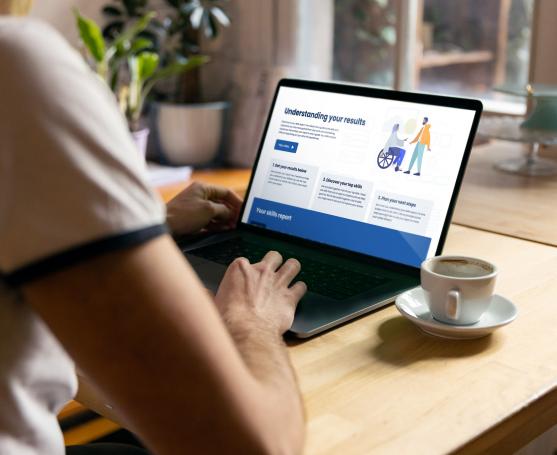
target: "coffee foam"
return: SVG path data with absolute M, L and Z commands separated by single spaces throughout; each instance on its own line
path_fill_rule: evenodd
M 493 272 L 493 268 L 488 265 L 488 264 L 467 259 L 456 259 L 442 259 L 431 264 L 431 270 L 435 273 L 445 276 L 464 278 L 470 278 L 486 276 Z

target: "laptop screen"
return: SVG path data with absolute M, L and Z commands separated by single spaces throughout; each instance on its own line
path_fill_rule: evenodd
M 281 86 L 278 91 L 243 213 L 242 222 L 255 226 L 411 266 L 418 267 L 423 260 L 436 254 L 464 155 L 474 122 L 475 110 L 300 88 Z

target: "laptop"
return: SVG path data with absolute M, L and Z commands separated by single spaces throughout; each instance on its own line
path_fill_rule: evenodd
M 360 86 L 287 79 L 279 81 L 268 117 L 237 226 L 230 231 L 209 236 L 194 242 L 178 244 L 207 287 L 216 291 L 228 265 L 240 255 L 256 263 L 271 249 L 280 252 L 285 260 L 293 256 L 301 262 L 302 269 L 296 280 L 302 280 L 308 285 L 308 292 L 298 305 L 291 332 L 298 337 L 309 337 L 391 303 L 398 294 L 419 284 L 421 261 L 441 253 L 482 109 L 481 102 L 469 99 L 394 91 Z

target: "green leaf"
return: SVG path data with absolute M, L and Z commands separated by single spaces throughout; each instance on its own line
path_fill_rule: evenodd
M 126 115 L 130 123 L 136 122 L 139 118 L 141 114 L 142 104 L 142 98 L 141 93 L 142 86 L 140 78 L 140 71 L 139 56 L 129 56 L 128 63 L 128 67 L 130 74 L 130 80 L 128 88 L 126 107 Z
M 152 76 L 157 68 L 159 63 L 159 58 L 158 54 L 151 52 L 143 52 L 137 55 L 138 75 L 140 82 L 142 83 Z
M 203 65 L 210 60 L 208 56 L 192 56 L 190 59 L 175 61 L 156 71 L 146 84 L 145 84 L 143 97 L 146 97 L 157 81 L 170 77 L 179 75 L 186 72 Z
M 117 36 L 111 46 L 114 50 L 111 49 L 112 52 L 120 46 L 124 45 L 123 46 L 128 48 L 131 47 L 128 43 L 127 47 L 124 42 L 129 42 L 132 40 L 149 25 L 149 22 L 156 16 L 156 12 L 151 12 L 146 14 L 139 19 L 133 24 L 129 27 L 124 30 L 119 36 Z
M 104 58 L 106 50 L 104 41 L 100 27 L 92 20 L 81 15 L 76 8 L 75 14 L 80 37 L 89 52 L 96 62 L 101 62 Z
M 146 29 L 139 33 L 138 34 L 136 39 L 141 39 L 139 38 L 146 39 L 150 41 L 151 41 L 153 49 L 154 48 L 158 48 L 159 46 L 159 35 L 155 33 L 148 29 Z
M 152 86 L 150 78 L 154 75 L 159 63 L 159 58 L 158 54 L 151 52 L 143 52 L 139 54 L 130 56 L 128 60 L 128 66 L 130 74 L 130 80 L 127 101 L 127 110 L 126 114 L 131 124 L 135 124 L 139 119 L 142 112 L 145 99 Z M 149 80 L 149 85 L 145 83 Z
M 189 71 L 206 63 L 210 60 L 208 56 L 193 56 L 186 60 L 182 60 L 173 62 L 157 71 L 153 76 L 153 79 L 159 80 L 165 78 L 181 74 L 187 71 Z
M 137 37 L 132 43 L 129 51 L 135 54 L 141 52 L 139 51 L 144 51 L 153 47 L 153 42 L 149 39 L 141 37 Z
M 138 82 L 139 80 L 139 73 L 140 75 L 139 66 L 139 56 L 135 55 L 133 55 L 128 58 L 128 71 L 129 69 L 131 83 Z
M 116 93 L 117 88 L 118 84 L 119 74 L 117 68 L 111 68 L 111 74 L 110 78 L 109 85 L 113 93 Z

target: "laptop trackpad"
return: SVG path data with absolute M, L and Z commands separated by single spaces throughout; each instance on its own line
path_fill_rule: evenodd
M 226 270 L 225 266 L 216 263 L 201 259 L 192 265 L 194 269 L 206 287 L 213 292 L 216 293 L 217 290 Z

